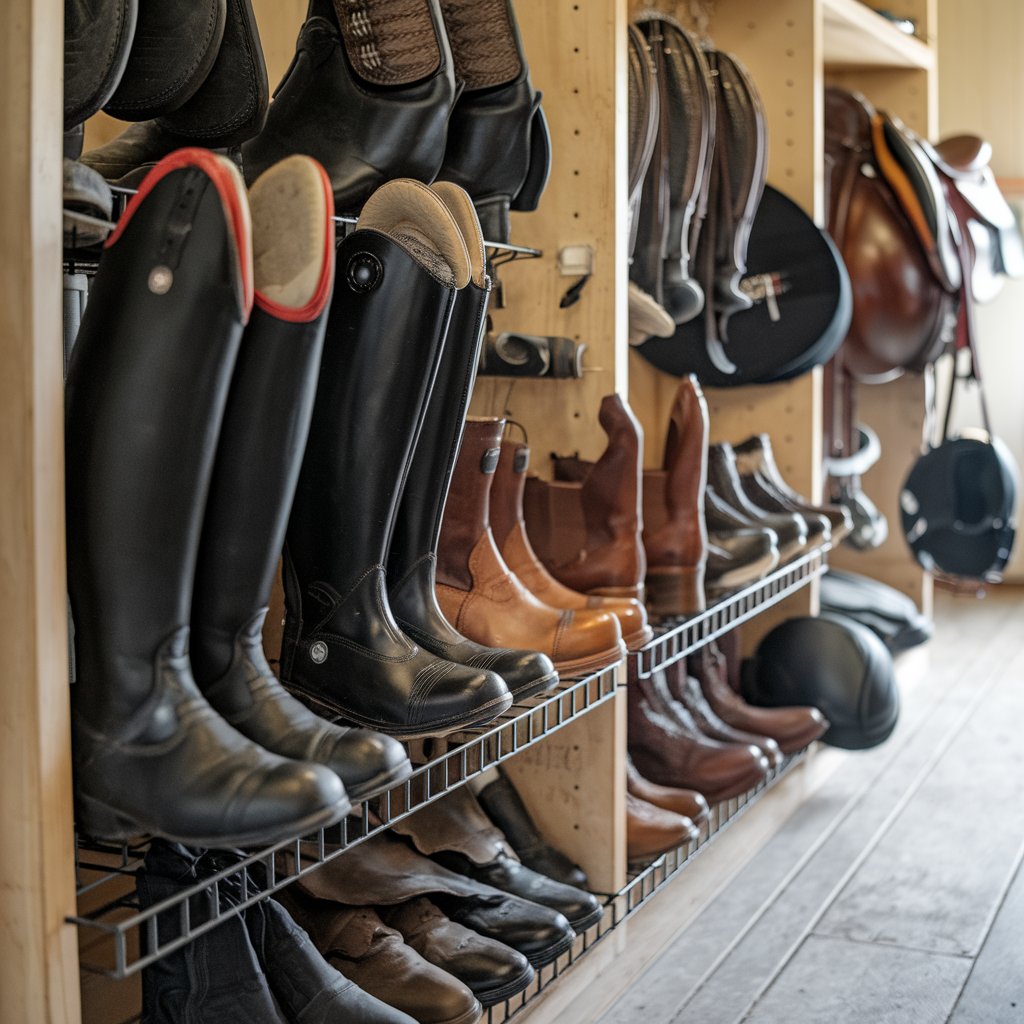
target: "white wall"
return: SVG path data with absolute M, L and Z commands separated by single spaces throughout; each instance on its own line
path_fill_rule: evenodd
M 993 166 L 999 178 L 1024 179 L 1024 3 L 1019 0 L 939 0 L 939 113 L 940 137 L 964 132 L 983 136 L 994 146 Z M 977 311 L 981 361 L 994 430 L 1009 446 L 1024 468 L 1024 280 L 1008 281 L 997 299 Z M 1024 582 L 1024 526 L 1020 528 L 1007 579 Z M 980 426 L 976 402 L 960 400 L 955 421 L 962 426 Z M 1016 206 L 1024 202 L 1024 194 L 1007 195 Z

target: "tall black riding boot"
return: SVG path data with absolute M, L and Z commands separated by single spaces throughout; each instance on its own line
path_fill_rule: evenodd
M 362 799 L 405 778 L 412 770 L 402 744 L 381 734 L 334 725 L 318 717 L 285 691 L 268 665 L 262 645 L 262 626 L 309 430 L 334 271 L 333 193 L 321 167 L 308 157 L 294 156 L 273 167 L 256 182 L 250 194 L 255 262 L 255 308 L 246 329 L 231 384 L 203 526 L 192 608 L 191 660 L 196 680 L 213 707 L 248 738 L 283 756 L 326 764 L 341 778 L 351 799 Z
M 111 237 L 93 286 L 68 371 L 66 424 L 68 577 L 76 628 L 77 680 L 72 689 L 77 817 L 82 831 L 118 840 L 146 832 L 198 846 L 241 845 L 277 840 L 337 821 L 350 807 L 339 778 L 327 768 L 276 757 L 243 737 L 214 712 L 195 685 L 188 659 L 189 618 L 202 519 L 229 381 L 252 300 L 252 261 L 247 202 L 240 176 L 231 163 L 206 151 L 182 150 L 161 163 L 143 185 Z
M 356 214 L 375 189 L 390 179 L 408 177 L 430 183 L 436 175 L 444 155 L 449 115 L 457 93 L 451 55 L 437 0 L 360 0 L 309 0 L 308 15 L 298 37 L 295 57 L 276 90 L 263 132 L 242 147 L 246 179 L 251 182 L 268 167 L 293 152 L 313 156 L 325 166 L 334 189 L 338 212 Z
M 503 680 L 492 672 L 444 661 L 416 645 L 399 629 L 389 605 L 384 572 L 399 499 L 457 291 L 468 283 L 471 268 L 462 233 L 442 200 L 424 184 L 401 179 L 381 187 L 364 207 L 359 227 L 340 246 L 337 283 L 331 308 L 311 429 L 288 531 L 285 558 L 286 619 L 281 677 L 310 703 L 359 724 L 405 738 L 430 736 L 489 720 L 511 705 L 512 698 Z
M 517 700 L 544 690 L 559 678 L 550 659 L 541 652 L 490 648 L 466 639 L 447 622 L 436 600 L 435 581 L 438 542 L 445 503 L 463 433 L 466 414 L 475 379 L 490 290 L 479 223 L 466 192 L 448 183 L 431 186 L 456 217 L 469 245 L 472 276 L 467 286 L 458 293 L 436 376 L 400 505 L 388 559 L 389 599 L 398 623 L 409 636 L 431 653 L 460 664 L 489 669 L 499 674 Z

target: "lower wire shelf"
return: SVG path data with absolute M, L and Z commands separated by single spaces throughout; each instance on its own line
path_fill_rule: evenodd
M 486 726 L 411 745 L 410 756 L 417 767 L 410 778 L 382 794 L 362 802 L 339 824 L 244 854 L 237 862 L 152 907 L 141 908 L 135 894 L 134 875 L 141 867 L 150 842 L 144 837 L 118 846 L 77 837 L 75 855 L 79 913 L 68 920 L 78 926 L 83 969 L 117 979 L 125 978 L 189 942 L 298 878 L 535 743 L 614 697 L 619 681 L 620 664 L 577 680 L 562 680 L 553 692 L 522 701 Z M 180 933 L 172 941 L 161 937 L 157 916 L 177 912 Z M 239 884 L 242 898 L 229 907 L 221 907 L 221 883 Z M 199 905 L 212 909 L 193 922 L 192 908 Z M 275 857 L 280 851 L 293 854 L 287 858 Z M 293 866 L 282 871 L 282 862 Z
M 712 806 L 707 829 L 698 840 L 666 853 L 639 871 L 631 872 L 628 881 L 620 891 L 606 898 L 604 915 L 600 921 L 578 937 L 572 949 L 553 963 L 537 970 L 535 979 L 528 988 L 511 999 L 491 1007 L 485 1013 L 484 1024 L 504 1024 L 525 1014 L 554 983 L 649 901 L 714 842 L 721 833 L 803 760 L 808 752 L 804 750 L 790 756 L 753 790 Z

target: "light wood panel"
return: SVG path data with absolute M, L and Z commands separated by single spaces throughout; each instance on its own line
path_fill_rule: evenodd
M 61 228 L 62 8 L 58 0 L 8 0 L 0 66 L 0 118 L 5 143 L 0 154 L 0 314 L 0 467 L 4 482 L 0 495 L 0 643 L 5 670 L 0 685 L 0 894 L 0 1020 L 14 1024 L 74 1024 L 80 1016 L 75 932 L 64 917 L 75 910 L 74 890 L 64 553 L 61 303 Z
M 625 0 L 517 0 L 515 8 L 534 83 L 544 94 L 544 108 L 551 127 L 553 160 L 551 177 L 537 212 L 512 215 L 512 242 L 543 249 L 544 257 L 501 268 L 505 309 L 492 305 L 493 328 L 567 337 L 588 344 L 583 380 L 478 379 L 471 409 L 474 415 L 507 415 L 525 425 L 534 454 L 530 471 L 550 476 L 549 452 L 577 452 L 593 460 L 603 451 L 606 440 L 596 421 L 601 397 L 616 391 L 626 394 L 626 327 Z M 589 246 L 594 255 L 593 273 L 575 306 L 559 309 L 559 301 L 577 278 L 561 276 L 557 265 L 559 250 L 570 245 Z

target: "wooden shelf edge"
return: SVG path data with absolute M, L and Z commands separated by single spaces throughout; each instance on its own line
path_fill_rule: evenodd
M 823 22 L 823 56 L 826 70 L 856 67 L 899 68 L 922 70 L 934 70 L 937 61 L 935 49 L 918 38 L 905 35 L 880 15 L 859 0 L 822 0 Z

